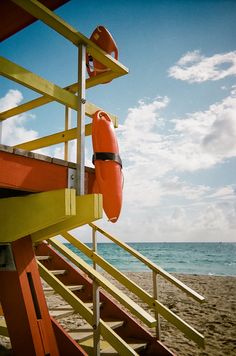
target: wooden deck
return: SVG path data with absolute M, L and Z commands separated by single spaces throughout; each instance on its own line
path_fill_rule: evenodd
M 9 146 L 0 145 L 0 198 L 21 195 L 34 192 L 40 192 L 73 187 L 73 179 L 68 179 L 71 175 L 75 178 L 76 168 L 76 164 L 74 163 L 36 153 L 14 148 Z M 93 168 L 87 167 L 85 169 L 85 194 L 89 194 L 92 193 L 92 187 L 95 177 L 95 173 Z

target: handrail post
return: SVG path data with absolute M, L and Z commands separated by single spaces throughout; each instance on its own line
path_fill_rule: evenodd
M 70 108 L 67 106 L 65 106 L 65 131 L 67 131 L 70 127 L 71 129 L 71 108 Z M 65 161 L 69 161 L 69 141 L 66 141 L 64 144 L 64 159 Z
M 78 46 L 79 51 L 78 66 L 78 101 L 77 124 L 77 157 L 76 161 L 77 165 L 76 186 L 77 195 L 84 195 L 84 177 L 85 155 L 84 149 L 85 141 L 85 127 L 84 123 L 85 113 L 85 105 L 86 101 L 85 97 L 86 67 L 86 47 L 83 43 Z
M 96 228 L 92 228 L 92 248 L 94 253 L 97 253 L 97 239 Z M 93 267 L 96 271 L 96 263 L 93 258 Z
M 1 120 L 0 122 L 0 144 L 2 144 L 2 128 L 3 124 Z
M 96 281 L 94 279 L 93 281 L 93 340 L 94 344 L 93 346 L 94 352 L 94 356 L 100 356 L 100 294 L 99 292 L 100 288 Z
M 158 273 L 157 272 L 153 270 L 152 272 L 153 284 L 153 296 L 156 301 L 158 298 L 158 292 L 157 277 Z M 156 329 L 156 337 L 159 341 L 161 337 L 160 322 L 160 317 L 159 313 L 158 313 L 155 308 L 155 317 L 157 322 Z

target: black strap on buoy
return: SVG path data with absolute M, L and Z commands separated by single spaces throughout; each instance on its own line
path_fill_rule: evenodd
M 93 154 L 92 161 L 94 165 L 95 160 L 112 161 L 114 161 L 120 165 L 122 169 L 122 161 L 119 155 L 119 154 L 108 152 L 97 152 Z

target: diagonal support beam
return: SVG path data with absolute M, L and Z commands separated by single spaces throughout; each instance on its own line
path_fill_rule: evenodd
M 0 74 L 6 77 L 11 80 L 23 85 L 41 94 L 44 94 L 60 103 L 68 106 L 77 111 L 78 104 L 77 97 L 73 94 L 49 81 L 39 76 L 16 64 L 0 56 Z
M 32 194 L 25 196 L 0 199 L 0 242 L 11 242 L 57 223 L 61 222 L 76 215 L 76 198 L 74 189 L 63 189 L 52 191 Z
M 67 142 L 71 140 L 77 139 L 77 130 L 78 129 L 75 128 L 64 131 L 58 132 L 58 133 L 47 136 L 37 139 L 19 144 L 13 147 L 23 149 L 28 151 L 32 151 L 37 149 L 51 146 L 57 144 Z M 87 124 L 85 127 L 85 134 L 86 136 L 91 135 L 91 124 Z
M 16 115 L 55 100 L 60 103 L 68 106 L 75 110 L 78 110 L 78 97 L 74 95 L 75 91 L 75 83 L 72 87 L 73 89 L 73 93 L 69 91 L 68 87 L 64 89 L 51 82 L 24 68 L 0 56 L 0 74 L 39 93 L 44 95 L 42 97 L 33 100 L 18 107 L 12 109 L 5 112 L 7 114 L 1 113 L 0 120 L 5 119 L 13 115 Z M 87 116 L 91 117 L 97 110 L 101 110 L 102 109 L 89 102 L 86 102 L 85 107 L 85 111 Z M 116 116 L 112 115 L 114 121 L 118 120 Z
M 101 49 L 85 36 L 68 24 L 62 19 L 38 1 L 36 0 L 27 0 L 29 1 L 21 0 L 11 0 L 16 4 L 28 12 L 35 17 L 42 21 L 61 35 L 71 42 L 77 46 L 82 43 L 87 46 L 87 51 L 95 58 L 100 62 L 110 69 L 115 72 L 117 77 L 128 73 L 128 69 L 116 60 Z
M 89 195 L 76 196 L 76 215 L 64 221 L 62 221 L 39 231 L 39 230 L 32 234 L 31 235 L 33 242 L 36 242 L 44 240 L 57 235 L 61 232 L 71 230 L 78 227 L 88 223 L 89 222 L 102 218 L 103 211 L 102 208 L 102 194 L 87 194 Z

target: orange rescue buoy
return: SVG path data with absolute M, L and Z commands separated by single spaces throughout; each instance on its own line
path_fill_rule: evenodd
M 90 40 L 100 47 L 102 49 L 107 53 L 111 55 L 114 54 L 114 58 L 118 60 L 118 49 L 114 39 L 113 38 L 109 31 L 103 26 L 97 26 L 97 27 L 92 34 L 90 38 Z M 109 69 L 91 56 L 91 55 L 87 53 L 86 57 L 86 61 L 87 71 L 89 75 L 89 77 L 93 77 L 97 75 L 98 74 L 105 72 Z M 106 82 L 107 83 L 110 81 Z
M 95 182 L 93 188 L 93 193 L 101 193 L 103 196 L 103 208 L 109 220 L 114 223 L 117 221 L 120 214 L 122 203 L 122 188 L 123 184 L 122 167 L 122 163 L 119 154 L 119 150 L 114 128 L 112 121 L 108 114 L 102 111 L 98 111 L 93 115 L 92 128 L 92 138 L 94 155 L 93 156 L 93 162 L 95 166 Z

